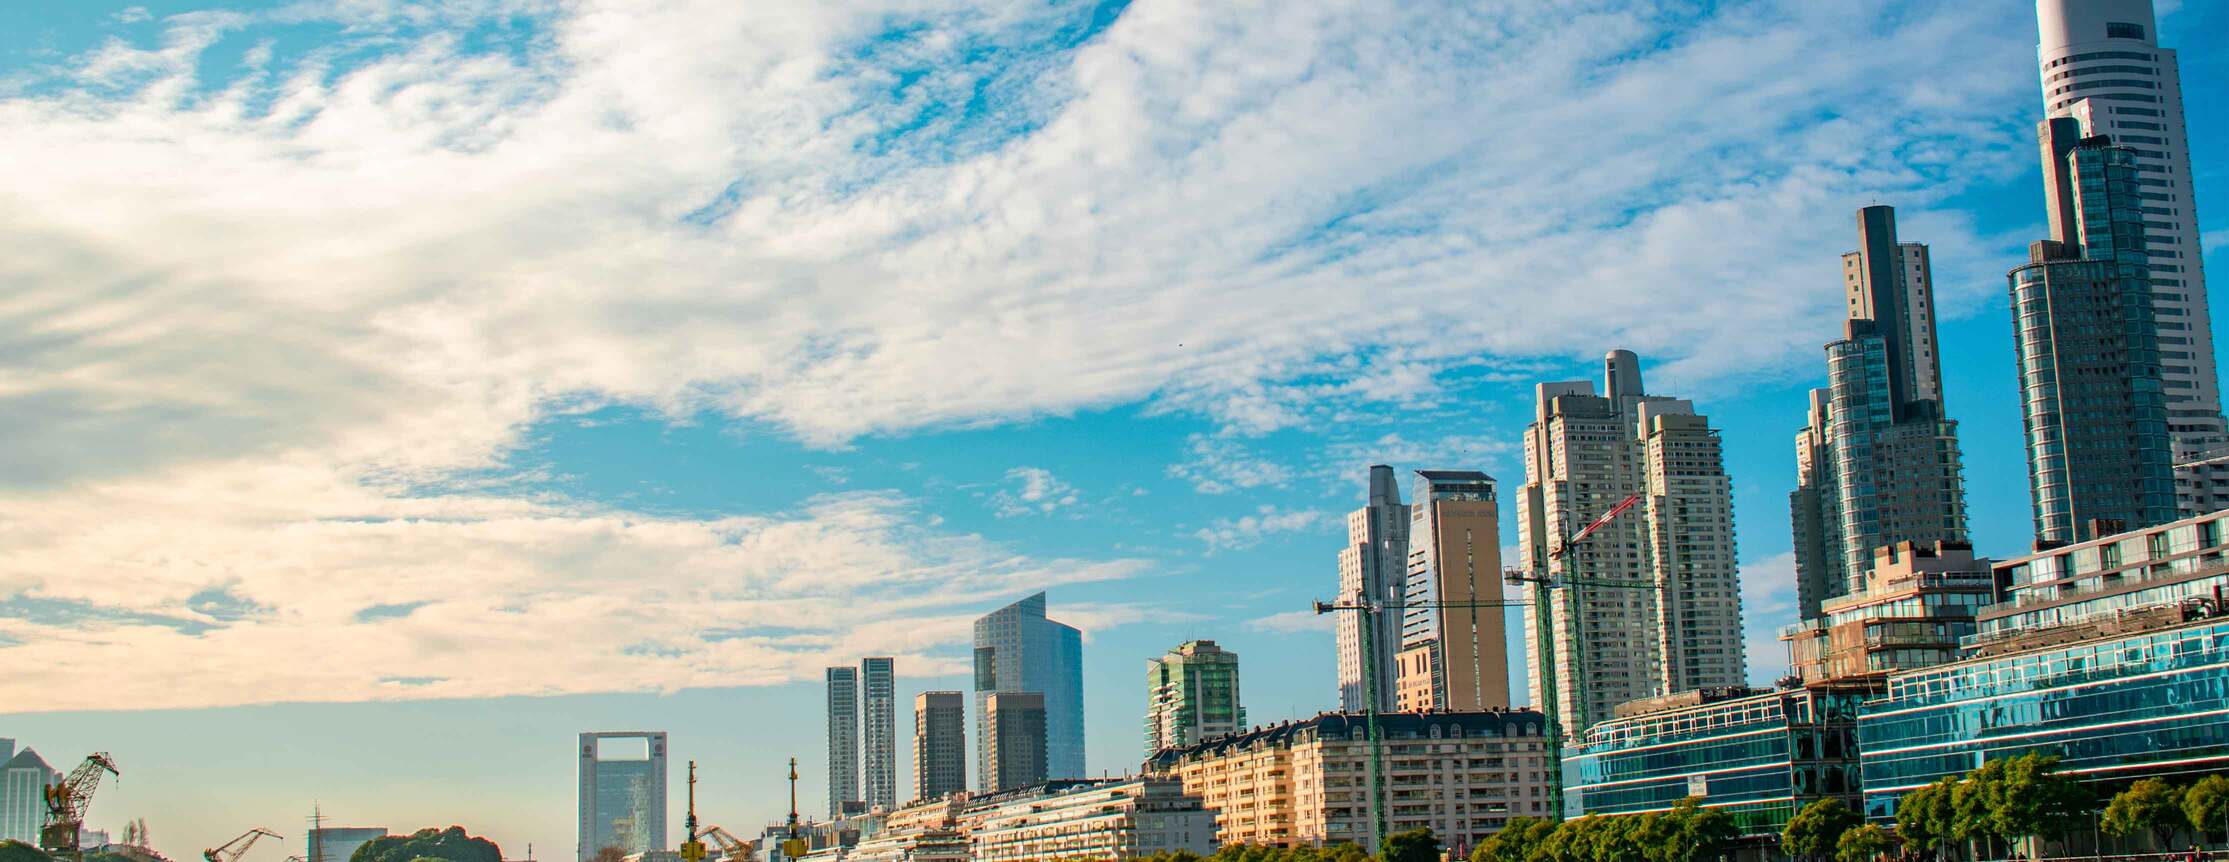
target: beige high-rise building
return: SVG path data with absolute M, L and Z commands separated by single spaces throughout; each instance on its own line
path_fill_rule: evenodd
M 1537 413 L 1524 438 L 1527 478 L 1519 515 L 1525 568 L 1580 582 L 1556 589 L 1551 599 L 1557 699 L 1562 731 L 1573 737 L 1626 701 L 1700 688 L 1739 685 L 1746 679 L 1730 480 L 1724 470 L 1720 440 L 1691 402 L 1644 393 L 1637 355 L 1620 349 L 1605 357 L 1606 392 L 1598 396 L 1589 382 L 1549 382 L 1537 386 Z M 1567 561 L 1549 559 L 1563 541 L 1635 493 L 1640 503 L 1580 544 Z M 1539 662 L 1543 629 L 1529 601 L 1525 613 L 1529 648 L 1528 679 L 1535 704 L 1543 701 Z
M 990 791 L 999 791 L 1041 783 L 1047 780 L 1046 699 L 1042 692 L 991 692 L 985 699 L 985 726 L 989 729 L 982 742 L 986 765 L 985 784 Z
M 1476 606 L 1502 599 L 1498 501 L 1494 479 L 1481 471 L 1418 471 L 1410 505 L 1409 554 L 1396 689 L 1396 707 L 1403 711 L 1436 710 L 1479 711 L 1507 708 L 1511 705 L 1503 608 Z
M 1370 797 L 1370 747 L 1361 715 L 1330 713 L 1161 752 L 1145 763 L 1146 773 L 1173 776 L 1217 814 L 1217 844 L 1293 845 L 1350 842 L 1366 847 L 1377 846 Z M 1391 713 L 1379 716 L 1385 749 L 1384 806 L 1390 832 L 1430 828 L 1458 858 L 1516 816 L 1545 817 L 1549 814 L 1544 717 L 1534 711 Z

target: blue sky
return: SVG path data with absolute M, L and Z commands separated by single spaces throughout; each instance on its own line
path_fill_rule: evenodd
M 1607 348 L 1639 350 L 1653 391 L 1695 398 L 1728 443 L 1755 678 L 1781 671 L 1771 630 L 1793 619 L 1785 496 L 1793 482 L 1791 439 L 1838 323 L 1838 262 L 1863 204 L 1898 205 L 1905 238 L 1934 244 L 1949 411 L 1961 421 L 1976 544 L 2001 557 L 2025 547 L 2029 521 L 2001 275 L 2042 231 L 2031 134 L 2038 104 L 2027 3 L 1610 2 L 1213 4 L 1162 2 L 356 0 L 328 3 L 12 3 L 0 15 L 0 416 L 0 564 L 0 729 L 59 762 L 108 749 L 126 774 L 95 806 L 97 823 L 143 816 L 175 859 L 260 824 L 295 837 L 313 802 L 340 821 L 402 829 L 457 823 L 548 859 L 573 850 L 571 735 L 586 729 L 662 729 L 705 769 L 703 816 L 741 832 L 779 815 L 783 758 L 802 759 L 805 800 L 820 800 L 820 666 L 898 654 L 902 693 L 962 686 L 968 620 L 1032 590 L 1050 589 L 1054 615 L 1086 628 L 1089 764 L 1118 771 L 1137 762 L 1143 661 L 1185 638 L 1215 638 L 1244 656 L 1246 704 L 1257 722 L 1313 713 L 1332 704 L 1330 637 L 1306 605 L 1328 593 L 1364 466 L 1485 469 L 1514 492 L 1533 382 L 1590 377 Z M 2163 15 L 2164 42 L 2180 47 L 2202 200 L 2229 195 L 2229 57 L 2201 36 L 2229 27 L 2229 8 L 2192 2 Z M 2202 222 L 2217 250 L 2229 221 Z

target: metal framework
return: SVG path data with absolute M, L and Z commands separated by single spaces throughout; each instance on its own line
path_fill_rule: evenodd
M 81 859 L 80 831 L 92 798 L 104 774 L 120 776 L 120 772 L 108 753 L 97 752 L 91 755 L 62 782 L 45 788 L 43 795 L 47 808 L 47 820 L 40 833 L 40 848 L 52 854 L 66 854 Z

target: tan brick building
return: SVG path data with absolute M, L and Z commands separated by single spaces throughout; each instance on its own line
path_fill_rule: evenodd
M 1370 797 L 1370 750 L 1363 715 L 1330 713 L 1161 752 L 1145 764 L 1147 773 L 1173 776 L 1217 815 L 1217 839 L 1221 844 L 1318 845 L 1345 842 L 1375 846 Z M 1427 826 L 1448 846 L 1462 854 L 1516 816 L 1544 816 L 1548 813 L 1545 719 L 1530 710 L 1486 712 L 1405 712 L 1380 715 L 1386 815 L 1391 832 Z

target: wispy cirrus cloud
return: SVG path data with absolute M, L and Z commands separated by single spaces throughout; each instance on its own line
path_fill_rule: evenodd
M 1264 504 L 1256 512 L 1235 518 L 1219 518 L 1208 526 L 1196 530 L 1193 535 L 1204 544 L 1209 554 L 1227 550 L 1236 550 L 1254 547 L 1274 534 L 1322 530 L 1339 522 L 1338 518 L 1328 513 L 1310 510 L 1289 510 Z

